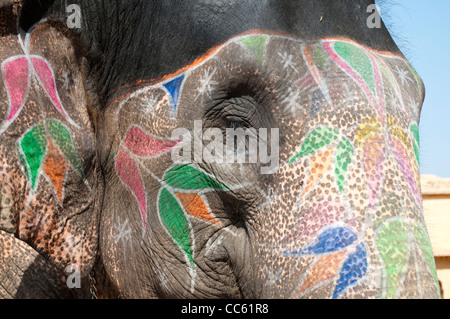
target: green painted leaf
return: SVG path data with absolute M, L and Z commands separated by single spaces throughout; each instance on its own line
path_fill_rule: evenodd
M 267 36 L 263 35 L 254 35 L 256 36 L 251 36 L 241 39 L 240 42 L 242 43 L 253 52 L 256 56 L 259 62 L 262 64 L 264 63 L 264 50 L 265 44 L 267 40 Z
M 418 124 L 412 124 L 410 127 L 410 131 L 414 139 L 413 146 L 415 155 L 417 162 L 419 165 L 420 167 L 420 158 L 419 154 L 420 142 L 419 129 L 417 125 Z
M 434 257 L 432 250 L 430 241 L 427 233 L 424 228 L 417 224 L 412 224 L 411 226 L 413 234 L 420 249 L 422 251 L 423 257 L 428 265 L 431 273 L 435 280 L 437 287 L 439 287 L 438 279 L 437 275 L 435 262 Z
M 370 59 L 366 53 L 359 47 L 353 44 L 346 42 L 335 42 L 334 48 L 337 54 L 343 58 L 362 78 L 367 84 L 370 89 L 371 89 L 373 94 L 375 94 L 375 82 L 373 70 L 372 63 Z
M 298 159 L 315 153 L 318 150 L 324 147 L 329 145 L 336 140 L 339 136 L 339 131 L 335 129 L 327 127 L 320 127 L 313 130 L 308 136 L 304 142 L 299 152 L 293 155 L 287 162 L 292 163 Z
M 42 124 L 38 124 L 26 133 L 19 141 L 18 148 L 19 146 L 19 157 L 23 166 L 24 166 L 27 176 L 31 183 L 32 191 L 36 190 L 38 178 L 40 173 L 40 169 L 44 160 L 47 149 L 47 142 L 45 134 L 45 128 Z
M 188 257 L 192 265 L 196 265 L 193 259 L 192 251 L 190 245 L 190 231 L 189 222 L 186 218 L 180 206 L 177 201 L 172 195 L 166 188 L 162 188 L 159 199 L 159 211 L 162 221 L 164 225 L 167 229 L 175 242 L 180 248 Z
M 410 130 L 414 138 L 418 145 L 420 145 L 420 142 L 419 129 L 417 125 L 418 124 L 413 124 L 410 126 Z
M 317 46 L 314 50 L 314 58 L 316 65 L 319 69 L 323 69 L 324 66 L 326 61 L 326 54 L 322 48 L 318 47 Z
M 386 275 L 386 286 L 387 298 L 394 298 L 399 286 L 401 283 L 403 275 L 406 269 L 406 262 L 407 264 L 409 246 L 408 241 L 408 226 L 403 220 L 396 220 L 380 228 L 377 233 L 376 238 L 376 243 L 385 267 Z
M 204 173 L 188 165 L 178 165 L 169 170 L 165 175 L 165 180 L 168 185 L 176 189 L 193 189 L 197 190 L 204 189 L 208 189 L 227 190 L 227 187 L 214 180 L 210 177 Z
M 85 180 L 85 176 L 79 155 L 74 146 L 72 138 L 70 133 L 66 127 L 58 121 L 52 120 L 47 122 L 47 126 L 49 133 L 55 143 L 61 151 L 69 161 L 74 168 L 80 175 Z
M 354 150 L 352 145 L 347 139 L 343 139 L 340 143 L 336 151 L 335 170 L 335 175 L 338 186 L 341 192 L 343 192 L 344 188 L 345 176 L 352 161 L 353 155 Z

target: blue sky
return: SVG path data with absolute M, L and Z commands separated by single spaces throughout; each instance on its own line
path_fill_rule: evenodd
M 390 31 L 397 44 L 425 82 L 426 90 L 426 98 L 423 106 L 420 126 L 421 148 L 420 154 L 422 174 L 430 174 L 450 178 L 450 0 L 392 0 L 381 6 L 382 17 L 386 20 Z

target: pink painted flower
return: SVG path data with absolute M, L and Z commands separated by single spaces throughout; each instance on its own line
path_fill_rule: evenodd
M 52 103 L 59 113 L 72 125 L 78 127 L 78 126 L 68 115 L 63 106 L 57 90 L 54 73 L 48 61 L 42 57 L 35 55 L 18 55 L 5 60 L 1 65 L 1 70 L 8 97 L 9 105 L 8 111 L 5 119 L 0 128 L 1 135 L 14 121 L 19 115 L 26 103 L 30 88 L 34 79 L 41 85 Z

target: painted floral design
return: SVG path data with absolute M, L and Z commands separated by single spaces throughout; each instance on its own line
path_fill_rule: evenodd
M 360 241 L 355 233 L 350 229 L 346 227 L 332 227 L 319 232 L 317 238 L 309 245 L 297 251 L 289 251 L 283 252 L 283 255 L 296 257 L 312 255 L 318 257 L 304 280 L 302 285 L 294 297 L 298 297 L 303 292 L 309 288 L 321 282 L 329 280 L 333 278 L 338 274 L 337 282 L 331 298 L 335 299 L 349 287 L 354 284 L 365 275 L 368 266 L 367 257 L 367 250 L 364 243 Z
M 221 226 L 221 223 L 212 214 L 208 204 L 206 193 L 214 191 L 227 191 L 226 187 L 201 170 L 189 165 L 176 165 L 166 172 L 163 179 L 166 185 L 160 189 L 158 202 L 159 212 L 162 223 L 180 248 L 187 256 L 192 265 L 195 265 L 191 244 L 194 239 L 191 230 L 191 224 L 188 218 L 190 216 L 201 219 L 217 226 Z
M 191 218 L 199 219 L 218 227 L 222 225 L 213 215 L 209 206 L 207 194 L 214 191 L 228 191 L 227 187 L 199 168 L 189 165 L 173 165 L 165 173 L 161 179 L 142 163 L 142 159 L 151 159 L 164 155 L 177 146 L 183 140 L 167 140 L 153 136 L 143 129 L 133 125 L 125 135 L 117 154 L 115 162 L 116 171 L 122 182 L 134 196 L 138 205 L 141 215 L 144 229 L 147 229 L 147 217 L 148 203 L 144 180 L 141 175 L 143 171 L 157 181 L 160 187 L 157 199 L 157 205 L 158 216 L 161 224 L 185 257 L 191 278 L 191 289 L 194 289 L 196 273 L 196 266 L 193 249 L 195 241 L 195 237 L 193 232 Z
M 31 185 L 31 195 L 34 195 L 37 189 L 40 175 L 44 176 L 49 180 L 60 203 L 62 205 L 64 198 L 64 184 L 66 179 L 67 171 L 70 165 L 87 184 L 80 157 L 75 147 L 69 130 L 60 122 L 54 119 L 49 119 L 29 129 L 19 140 L 17 144 L 17 148 L 20 160 L 26 175 Z
M 330 88 L 322 78 L 321 74 L 327 61 L 333 61 L 361 89 L 375 112 L 375 116 L 363 119 L 355 129 L 354 145 L 349 138 L 351 131 L 341 132 L 333 127 L 323 126 L 315 127 L 307 134 L 300 147 L 287 161 L 292 165 L 305 161 L 309 168 L 299 201 L 303 199 L 318 183 L 325 174 L 332 172 L 341 194 L 346 195 L 346 174 L 357 154 L 362 160 L 362 168 L 365 175 L 365 187 L 370 209 L 375 211 L 380 203 L 388 158 L 393 160 L 401 171 L 420 212 L 422 207 L 419 185 L 419 135 L 417 123 L 411 123 L 407 131 L 394 117 L 386 113 L 386 96 L 401 108 L 405 109 L 404 102 L 405 96 L 394 74 L 378 54 L 349 40 L 323 40 L 321 45 L 304 45 L 302 50 L 304 59 L 309 69 L 309 75 L 304 77 L 297 84 L 309 90 L 315 87 L 319 88 L 321 99 L 333 103 L 328 97 Z M 309 229 L 304 225 L 297 225 L 280 243 L 290 245 L 306 238 L 315 238 L 314 243 L 300 250 L 287 249 L 282 253 L 286 256 L 298 257 L 309 255 L 318 256 L 296 295 L 298 296 L 311 287 L 328 280 L 334 280 L 336 284 L 332 297 L 337 298 L 350 286 L 358 282 L 367 272 L 368 265 L 366 244 L 358 239 L 356 234 L 346 227 L 333 227 L 322 230 L 313 235 L 313 230 L 299 234 L 299 229 Z M 376 244 L 379 256 L 387 270 L 384 276 L 387 289 L 385 297 L 393 298 L 404 280 L 403 276 L 410 258 L 424 258 L 430 269 L 434 269 L 429 240 L 423 227 L 403 216 L 392 220 L 378 221 Z M 408 62 L 401 61 L 414 76 L 410 79 L 420 85 L 420 80 Z M 334 212 L 341 215 L 339 207 L 345 212 L 346 208 L 339 203 L 325 203 L 334 208 Z M 326 218 L 331 226 L 339 218 Z M 315 211 L 318 219 L 325 211 Z M 393 242 L 402 244 L 393 249 Z M 344 251 L 351 246 L 352 254 Z M 313 91 L 313 96 L 319 91 Z
M 332 169 L 332 163 L 334 163 L 334 172 L 335 180 L 341 192 L 344 192 L 345 182 L 345 175 L 352 161 L 353 157 L 354 148 L 350 141 L 336 129 L 329 127 L 317 127 L 308 134 L 299 151 L 288 159 L 288 163 L 293 164 L 297 161 L 306 157 L 310 157 L 310 172 L 306 185 L 303 190 L 303 194 L 306 194 L 324 174 Z
M 79 127 L 70 117 L 67 113 L 62 104 L 56 86 L 54 73 L 48 61 L 42 57 L 34 55 L 20 55 L 8 59 L 2 62 L 1 69 L 9 101 L 9 108 L 5 119 L 0 128 L 0 135 L 9 127 L 19 115 L 26 103 L 32 81 L 35 80 L 42 86 L 55 108 L 64 118 L 67 122 L 76 127 Z
M 30 184 L 30 195 L 28 202 L 32 200 L 36 192 L 42 176 L 46 178 L 52 186 L 57 202 L 62 206 L 64 199 L 64 187 L 69 168 L 73 169 L 89 188 L 83 169 L 81 159 L 75 147 L 70 129 L 58 119 L 49 119 L 44 113 L 44 120 L 28 129 L 17 141 L 17 152 L 19 161 Z M 30 42 L 31 34 L 28 34 L 25 40 L 19 35 L 18 43 L 20 44 L 24 54 L 13 56 L 1 62 L 1 73 L 8 99 L 8 108 L 4 119 L 0 126 L 0 135 L 2 135 L 20 115 L 27 102 L 32 85 L 36 83 L 41 86 L 54 108 L 71 127 L 80 128 L 70 117 L 62 104 L 56 85 L 55 75 L 51 65 L 43 56 L 30 54 Z
M 138 126 L 132 126 L 127 132 L 120 147 L 116 156 L 116 170 L 121 180 L 133 194 L 136 199 L 141 215 L 144 227 L 146 229 L 147 211 L 147 201 L 145 188 L 141 173 L 140 161 L 147 158 L 153 158 L 166 153 L 175 147 L 180 141 L 165 140 L 157 137 L 154 137 Z

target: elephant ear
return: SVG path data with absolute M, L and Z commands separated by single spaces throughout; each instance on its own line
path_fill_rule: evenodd
M 68 269 L 79 269 L 82 278 L 89 274 L 97 255 L 98 227 L 98 216 L 103 185 L 96 155 L 96 140 L 91 120 L 93 95 L 85 86 L 89 81 L 86 69 L 87 61 L 80 41 L 74 32 L 58 21 L 44 20 L 44 22 L 31 28 L 25 36 L 16 36 L 3 44 L 0 36 L 0 63 L 17 56 L 25 56 L 28 75 L 27 93 L 22 95 L 21 106 L 8 125 L 3 125 L 8 119 L 6 111 L 11 109 L 11 101 L 8 97 L 13 79 L 0 78 L 0 121 L 5 129 L 0 136 L 0 150 L 3 155 L 0 159 L 0 187 L 5 180 L 14 185 L 14 190 L 1 197 L 0 214 L 0 230 L 10 233 L 24 242 L 62 273 Z M 0 251 L 0 260 L 3 254 L 22 254 L 22 251 Z
M 40 178 L 41 192 L 47 194 L 47 199 L 36 195 L 33 201 L 40 206 L 44 200 L 57 211 L 59 222 L 48 228 L 48 237 L 62 253 L 57 253 L 57 249 L 45 249 L 47 243 L 42 244 L 43 238 L 36 238 L 35 244 L 39 251 L 44 249 L 46 254 L 62 268 L 75 263 L 86 276 L 90 270 L 96 257 L 98 232 L 97 225 L 101 187 L 99 175 L 99 168 L 96 156 L 96 143 L 94 131 L 90 116 L 92 104 L 85 83 L 89 82 L 84 49 L 76 35 L 64 24 L 50 21 L 35 28 L 30 39 L 33 70 L 35 74 L 34 79 L 42 105 L 43 124 L 46 128 L 47 149 Z M 36 194 L 40 191 L 38 184 Z M 23 231 L 22 236 L 27 236 Z M 52 201 L 47 200 L 52 197 Z

